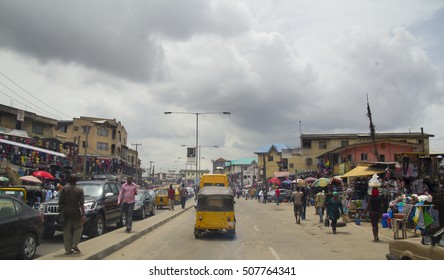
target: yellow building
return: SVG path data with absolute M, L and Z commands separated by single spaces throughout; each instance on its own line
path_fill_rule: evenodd
M 284 176 L 288 174 L 309 174 L 316 173 L 319 168 L 319 157 L 324 154 L 339 148 L 357 144 L 372 143 L 373 139 L 369 133 L 355 134 L 301 134 L 301 147 L 294 149 L 290 148 L 284 144 L 273 144 L 265 146 L 254 153 L 258 155 L 259 174 L 261 179 L 268 179 L 277 175 Z M 377 133 L 374 140 L 378 142 L 385 141 L 395 141 L 410 144 L 418 150 L 415 151 L 424 154 L 429 154 L 429 139 L 435 135 L 420 132 L 410 132 L 406 133 Z

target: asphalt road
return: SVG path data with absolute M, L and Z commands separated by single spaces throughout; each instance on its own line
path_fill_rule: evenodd
M 145 235 L 126 246 L 104 258 L 108 260 L 199 260 L 205 259 L 210 260 L 384 260 L 388 249 L 388 244 L 393 235 L 390 229 L 380 229 L 380 242 L 373 243 L 370 223 L 362 223 L 358 226 L 353 223 L 346 224 L 347 226 L 338 228 L 336 235 L 332 234 L 331 229 L 325 227 L 314 213 L 314 207 L 307 208 L 307 219 L 299 225 L 295 223 L 292 205 L 288 203 L 277 205 L 273 203 L 261 204 L 254 200 L 245 200 L 241 198 L 236 203 L 237 235 L 235 239 L 231 239 L 222 234 L 211 235 L 203 238 L 195 239 L 193 232 L 194 228 L 195 210 L 191 208 L 181 215 Z

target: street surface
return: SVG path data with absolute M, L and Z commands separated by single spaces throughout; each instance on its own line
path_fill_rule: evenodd
M 313 206 L 307 208 L 307 219 L 299 225 L 294 222 L 292 203 L 282 203 L 278 206 L 274 203 L 261 204 L 254 200 L 246 200 L 241 197 L 236 203 L 235 207 L 237 222 L 237 235 L 235 239 L 231 239 L 221 234 L 210 235 L 196 240 L 193 233 L 194 228 L 195 212 L 193 208 L 105 258 L 107 260 L 200 260 L 204 259 L 213 260 L 384 260 L 388 249 L 388 243 L 393 237 L 392 230 L 380 228 L 380 242 L 373 243 L 370 223 L 362 223 L 358 226 L 351 222 L 344 227 L 338 227 L 336 235 L 332 234 L 331 228 L 326 228 L 315 214 Z

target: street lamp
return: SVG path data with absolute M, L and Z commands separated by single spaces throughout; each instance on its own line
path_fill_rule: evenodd
M 165 115 L 172 114 L 194 114 L 196 117 L 196 143 L 195 147 L 196 151 L 196 157 L 195 155 L 196 161 L 196 184 L 199 178 L 198 169 L 199 168 L 198 163 L 198 159 L 200 155 L 198 152 L 198 146 L 199 148 L 198 141 L 198 135 L 199 119 L 199 115 L 208 114 L 222 114 L 227 115 L 232 114 L 229 112 L 164 112 Z

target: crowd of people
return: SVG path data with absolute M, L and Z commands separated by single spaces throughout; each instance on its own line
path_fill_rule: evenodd
M 338 184 L 331 184 L 323 188 L 312 188 L 295 184 L 288 186 L 257 186 L 249 188 L 235 188 L 237 198 L 254 199 L 261 203 L 276 203 L 277 206 L 281 201 L 293 203 L 295 222 L 299 224 L 306 219 L 307 206 L 314 206 L 316 214 L 319 218 L 319 222 L 331 227 L 332 233 L 336 234 L 339 219 L 343 219 L 342 223 L 349 222 L 351 217 L 357 222 L 363 219 L 371 222 L 374 243 L 379 241 L 379 227 L 385 222 L 384 218 L 388 216 L 389 222 L 387 226 L 395 231 L 397 227 L 390 225 L 390 220 L 396 212 L 403 214 L 406 221 L 410 223 L 414 230 L 414 235 L 418 232 L 425 236 L 429 227 L 439 227 L 439 211 L 432 206 L 433 196 L 426 190 L 420 194 L 410 193 L 395 186 L 388 185 L 386 181 L 380 179 L 375 175 L 363 184 L 362 180 L 358 181 L 358 185 L 342 183 Z

